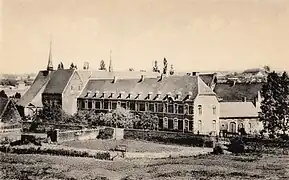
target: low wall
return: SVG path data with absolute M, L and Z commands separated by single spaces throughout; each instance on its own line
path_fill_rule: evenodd
M 76 140 L 83 140 L 96 139 L 99 133 L 99 129 L 86 129 L 82 130 L 77 130 L 65 131 L 61 132 L 57 131 L 57 142 L 71 141 Z
M 175 132 L 161 131 L 153 131 L 143 130 L 129 129 L 125 129 L 124 132 L 124 139 L 140 139 L 149 141 L 160 142 L 168 144 L 178 144 L 194 146 L 201 147 L 205 146 L 208 147 L 212 147 L 212 141 L 211 141 L 209 136 L 201 135 L 197 135 L 190 133 Z

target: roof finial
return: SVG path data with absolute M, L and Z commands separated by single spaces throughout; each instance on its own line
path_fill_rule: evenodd
M 48 60 L 47 71 L 53 71 L 52 55 L 52 35 L 50 35 L 50 47 Z
M 113 72 L 112 61 L 111 57 L 112 53 L 112 50 L 110 50 L 110 59 L 109 68 L 109 72 Z

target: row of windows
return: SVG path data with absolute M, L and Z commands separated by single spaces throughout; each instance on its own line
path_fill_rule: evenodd
M 92 109 L 93 107 L 93 103 L 95 104 L 93 109 L 105 109 L 107 110 L 112 109 L 116 109 L 117 106 L 121 106 L 121 107 L 135 111 L 140 111 L 161 112 L 175 113 L 182 114 L 193 114 L 193 106 L 189 106 L 188 104 L 183 105 L 179 104 L 155 103 L 150 103 L 138 102 L 140 103 L 131 102 L 117 101 L 119 102 L 114 101 L 110 101 L 106 100 L 108 101 L 94 101 L 96 102 L 91 101 L 87 101 L 87 106 L 85 105 L 86 101 L 82 101 L 82 105 L 81 108 L 85 108 Z M 203 112 L 202 105 L 198 105 L 198 114 L 202 116 Z M 216 106 L 212 106 L 212 111 L 213 115 L 216 115 Z
M 177 130 L 189 132 L 193 131 L 193 122 L 192 120 L 184 119 L 185 120 L 175 118 L 173 119 L 169 119 L 171 118 L 164 117 L 163 119 L 159 119 L 159 128 L 162 129 Z
M 202 120 L 199 120 L 198 123 L 198 131 L 202 132 Z M 217 129 L 216 124 L 216 120 L 213 120 L 212 123 L 212 130 L 215 131 L 216 131 L 216 127 Z
M 108 110 L 115 109 L 119 106 L 120 107 L 134 111 L 144 111 L 157 112 L 161 113 L 164 112 L 168 113 L 185 114 L 194 114 L 193 105 L 184 104 L 175 104 L 159 103 L 155 103 L 135 102 L 113 101 L 109 101 L 104 100 L 106 101 L 81 101 L 81 107 L 79 108 L 90 109 L 101 109 Z

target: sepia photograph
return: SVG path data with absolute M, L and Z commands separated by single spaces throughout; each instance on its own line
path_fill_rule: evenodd
M 28 0 L 0 0 L 0 179 L 8 180 L 194 180 L 289 179 L 289 5 L 289 0 Z

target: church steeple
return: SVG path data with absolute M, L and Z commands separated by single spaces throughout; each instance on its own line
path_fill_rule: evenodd
M 50 40 L 50 47 L 48 60 L 47 71 L 53 71 L 52 55 L 52 40 Z
M 110 49 L 110 59 L 109 68 L 109 72 L 113 72 L 112 60 L 111 57 L 112 51 Z

